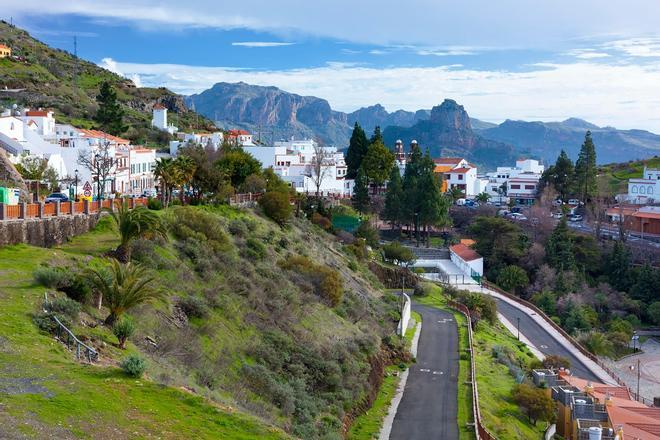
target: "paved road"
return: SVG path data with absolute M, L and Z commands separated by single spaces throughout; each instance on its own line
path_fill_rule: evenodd
M 571 370 L 574 375 L 581 378 L 598 382 L 603 382 L 572 353 L 555 340 L 540 324 L 520 310 L 508 303 L 493 296 L 497 303 L 498 310 L 513 326 L 517 326 L 517 319 L 520 318 L 520 332 L 526 336 L 534 346 L 536 346 L 544 355 L 559 355 L 568 358 L 571 364 Z
M 418 348 L 417 363 L 411 367 L 402 399 L 398 407 L 390 435 L 391 440 L 458 440 L 457 409 L 458 351 L 458 337 L 457 326 L 451 313 L 434 308 L 415 304 L 413 309 L 422 315 L 423 323 Z

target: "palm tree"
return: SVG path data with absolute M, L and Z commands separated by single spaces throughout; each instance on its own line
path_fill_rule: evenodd
M 482 192 L 475 197 L 475 200 L 480 203 L 487 203 L 491 196 L 487 193 L 486 192 Z
M 99 270 L 89 269 L 88 278 L 99 294 L 103 298 L 110 312 L 104 323 L 111 327 L 123 313 L 136 306 L 144 303 L 163 298 L 164 292 L 153 287 L 155 279 L 144 267 L 138 264 L 130 263 L 123 264 L 113 258 L 110 270 Z
M 157 160 L 153 172 L 155 177 L 159 179 L 161 184 L 161 197 L 163 205 L 167 207 L 170 200 L 172 188 L 177 180 L 177 175 L 178 171 L 173 159 L 169 158 L 162 158 Z
M 193 177 L 197 168 L 195 161 L 191 158 L 187 156 L 180 156 L 174 160 L 173 164 L 176 169 L 175 178 L 175 185 L 180 187 L 180 198 L 182 205 L 184 200 L 184 187 L 189 184 Z
M 458 187 L 454 186 L 447 191 L 447 193 L 452 201 L 455 202 L 459 199 L 463 197 L 463 190 L 462 190 Z
M 167 238 L 165 226 L 156 213 L 143 206 L 139 206 L 132 209 L 129 208 L 127 200 L 116 201 L 114 210 L 105 209 L 111 216 L 117 226 L 120 237 L 120 243 L 115 252 L 116 257 L 123 262 L 129 261 L 131 251 L 130 242 L 136 238 L 153 237 Z

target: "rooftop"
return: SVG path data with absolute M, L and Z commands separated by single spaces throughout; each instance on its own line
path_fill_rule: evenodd
M 450 251 L 456 254 L 460 258 L 465 261 L 471 261 L 476 260 L 482 258 L 478 253 L 464 244 L 460 243 L 455 245 L 450 246 Z
M 462 168 L 456 168 L 451 170 L 450 172 L 453 173 L 463 174 L 468 172 L 474 168 L 460 167 Z
M 453 157 L 455 158 L 450 157 L 446 157 L 444 158 L 439 158 L 433 159 L 434 163 L 439 164 L 452 164 L 456 165 L 462 161 L 463 160 L 465 160 L 463 158 L 459 158 Z

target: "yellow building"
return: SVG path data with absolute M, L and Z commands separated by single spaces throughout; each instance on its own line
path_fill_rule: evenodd
M 12 56 L 11 55 L 11 48 L 3 44 L 0 44 L 0 58 L 4 58 Z

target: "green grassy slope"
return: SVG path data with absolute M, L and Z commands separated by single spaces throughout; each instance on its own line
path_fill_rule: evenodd
M 141 241 L 134 247 L 133 257 L 157 273 L 159 286 L 167 291 L 166 302 L 138 307 L 130 313 L 138 327 L 125 352 L 117 348 L 117 339 L 101 323 L 107 313 L 88 305 L 72 330 L 99 349 L 102 361 L 97 366 L 78 365 L 60 343 L 37 329 L 31 317 L 40 310 L 45 288 L 34 284 L 32 273 L 39 265 L 58 265 L 74 271 L 102 264 L 104 254 L 119 243 L 107 219 L 94 230 L 55 250 L 19 246 L 0 249 L 0 367 L 9 380 L 0 379 L 0 426 L 18 427 L 34 437 L 54 429 L 62 430 L 61 438 L 113 438 L 127 436 L 177 438 L 286 438 L 284 431 L 301 438 L 339 438 L 345 418 L 362 408 L 379 384 L 369 375 L 381 349 L 380 339 L 394 331 L 396 298 L 388 299 L 374 286 L 378 284 L 360 263 L 355 271 L 347 268 L 351 259 L 327 233 L 306 222 L 298 222 L 284 230 L 248 211 L 220 208 L 191 208 L 186 218 L 196 218 L 168 242 Z M 331 308 L 307 278 L 277 266 L 293 255 L 303 255 L 340 273 L 345 290 L 341 303 Z M 138 352 L 149 361 L 145 379 L 127 379 L 116 366 L 128 352 Z M 200 316 L 180 316 L 183 298 L 194 298 L 203 310 Z M 212 232 L 221 241 L 212 243 L 204 235 Z M 156 349 L 146 342 L 145 337 L 157 340 Z M 171 219 L 172 210 L 160 214 Z
M 0 60 L 0 89 L 26 89 L 19 93 L 0 93 L 0 104 L 8 105 L 15 102 L 25 106 L 51 108 L 55 109 L 58 122 L 70 123 L 85 128 L 92 128 L 94 124 L 93 120 L 97 107 L 95 99 L 100 85 L 103 81 L 109 81 L 115 86 L 120 102 L 124 105 L 128 130 L 123 136 L 141 141 L 159 141 L 164 144 L 166 136 L 150 127 L 151 115 L 151 107 L 156 103 L 162 103 L 170 109 L 169 120 L 182 130 L 199 129 L 212 129 L 213 125 L 207 118 L 186 109 L 180 96 L 164 88 L 137 88 L 128 80 L 95 64 L 76 57 L 67 52 L 50 47 L 32 37 L 25 31 L 0 20 L 0 42 L 12 47 L 12 54 L 21 57 L 25 61 L 19 61 L 7 58 Z
M 622 193 L 627 193 L 627 183 L 629 178 L 641 178 L 643 175 L 643 170 L 645 166 L 649 168 L 660 168 L 660 156 L 644 160 L 611 164 L 600 166 L 598 170 L 599 187 L 614 195 Z

